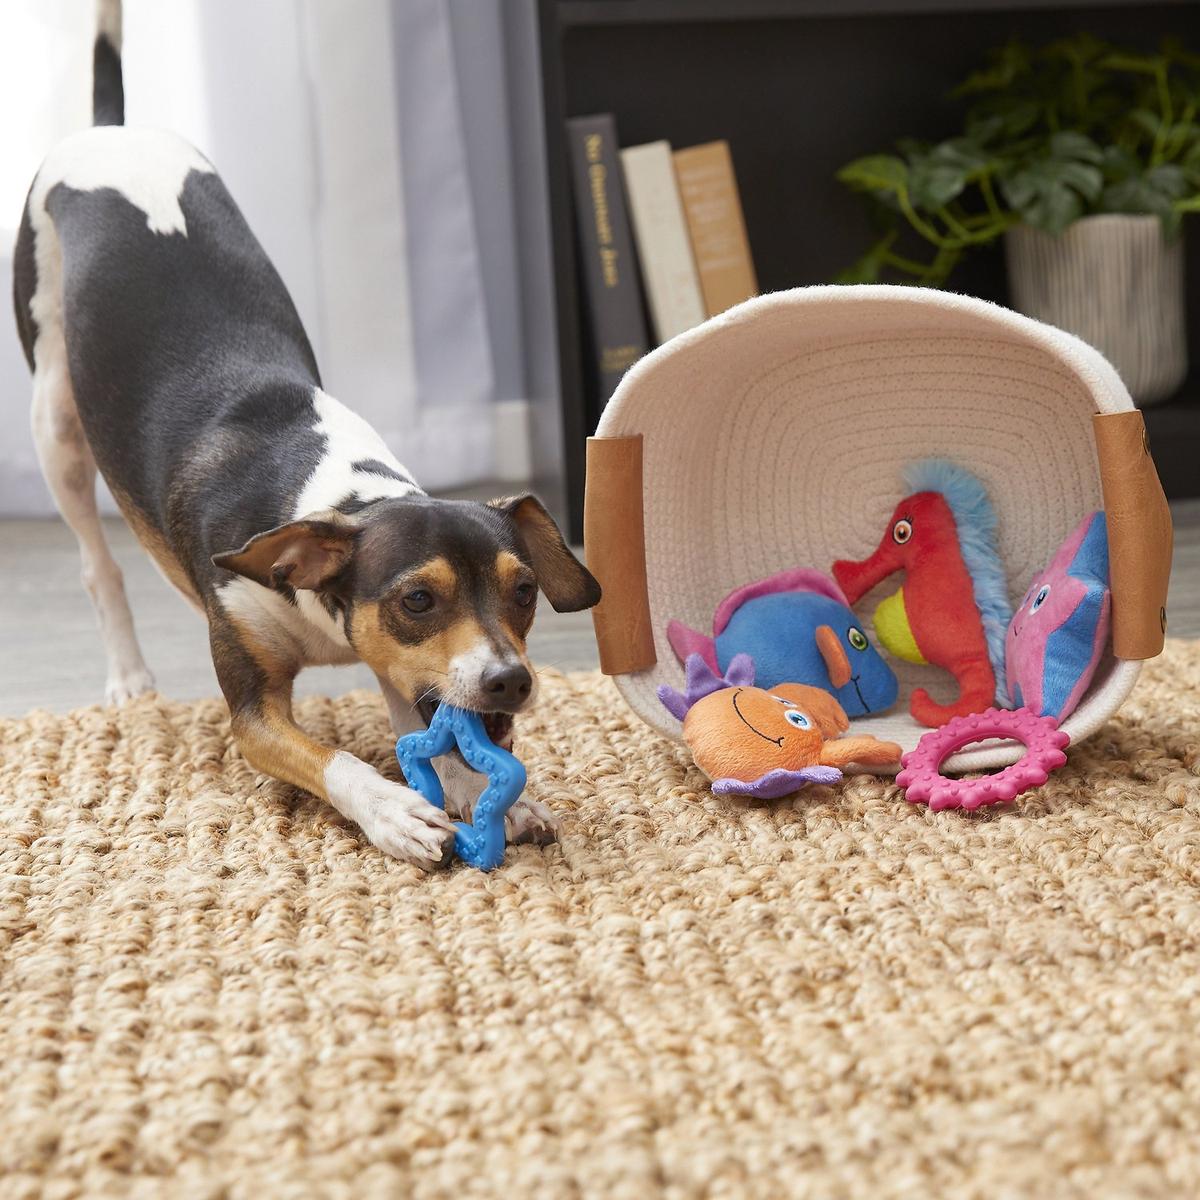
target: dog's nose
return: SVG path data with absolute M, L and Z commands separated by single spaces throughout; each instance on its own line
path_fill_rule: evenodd
M 510 706 L 522 704 L 529 696 L 533 685 L 529 670 L 521 664 L 493 667 L 482 676 L 482 688 L 488 699 L 498 704 Z

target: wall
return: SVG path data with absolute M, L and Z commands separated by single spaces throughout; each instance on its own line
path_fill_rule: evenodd
M 393 17 L 397 111 L 404 163 L 400 188 L 410 229 L 418 230 L 408 262 L 416 383 L 422 405 L 455 407 L 459 402 L 490 402 L 494 422 L 468 432 L 488 450 L 486 474 L 513 481 L 529 476 L 529 400 L 554 385 L 556 357 L 550 310 L 550 278 L 542 183 L 540 114 L 534 0 L 394 0 Z M 322 308 L 326 287 L 316 242 L 321 183 L 314 175 L 314 96 L 296 64 L 304 55 L 303 0 L 126 0 L 125 67 L 129 120 L 175 128 L 210 154 L 291 291 L 328 377 L 338 358 Z M 0 97 L 22 113 L 18 152 L 7 154 L 0 178 L 18 179 L 0 197 L 16 197 L 0 215 L 0 277 L 11 278 L 10 246 L 25 188 L 47 146 L 89 121 L 91 0 L 32 0 L 16 7 L 0 49 Z M 0 336 L 0 513 L 52 513 L 28 432 L 28 376 L 10 318 L 1 317 Z M 455 436 L 435 425 L 430 437 Z M 459 285 L 446 278 L 462 266 Z

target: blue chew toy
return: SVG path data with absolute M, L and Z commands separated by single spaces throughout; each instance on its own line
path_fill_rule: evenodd
M 473 823 L 458 822 L 453 851 L 463 861 L 484 871 L 492 870 L 503 861 L 506 842 L 504 816 L 525 789 L 526 769 L 515 756 L 494 744 L 489 738 L 479 714 L 442 703 L 437 707 L 427 730 L 401 736 L 396 743 L 396 755 L 407 782 L 433 805 L 444 809 L 444 790 L 430 760 L 447 753 L 456 745 L 471 769 L 487 775 L 488 783 L 472 810 Z

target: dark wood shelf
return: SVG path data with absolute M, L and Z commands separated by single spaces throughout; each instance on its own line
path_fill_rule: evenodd
M 1197 0 L 582 0 L 539 0 L 539 30 L 559 363 L 561 455 L 545 453 L 534 469 L 541 479 L 559 475 L 570 532 L 581 537 L 585 440 L 598 418 L 586 362 L 565 131 L 567 117 L 613 112 L 622 146 L 665 138 L 678 148 L 724 137 L 730 143 L 760 287 L 767 291 L 828 282 L 860 255 L 871 236 L 863 205 L 834 179 L 839 167 L 858 155 L 884 150 L 902 136 L 937 138 L 953 132 L 957 112 L 946 95 L 991 49 L 1017 37 L 1040 43 L 1083 30 L 1123 45 L 1152 47 L 1171 32 L 1197 41 Z M 1146 412 L 1164 484 L 1172 496 L 1200 494 L 1195 438 L 1200 432 L 1200 373 L 1195 373 L 1179 399 Z M 997 247 L 966 259 L 950 283 L 955 291 L 1007 303 L 1003 256 Z M 1200 236 L 1191 236 L 1186 251 L 1191 360 L 1200 366 Z
M 897 15 L 950 14 L 961 16 L 991 12 L 1024 12 L 1042 10 L 1137 7 L 1128 0 L 559 0 L 559 23 L 563 28 L 674 23 L 862 17 Z M 1161 0 L 1182 7 L 1196 0 Z
M 1194 366 L 1189 377 L 1176 395 L 1168 401 L 1142 409 L 1153 458 L 1168 499 L 1188 498 L 1200 495 L 1200 369 Z

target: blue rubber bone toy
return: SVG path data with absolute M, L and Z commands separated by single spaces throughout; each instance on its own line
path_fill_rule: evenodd
M 472 770 L 488 775 L 488 784 L 473 807 L 471 823 L 458 822 L 453 851 L 463 861 L 484 871 L 492 870 L 503 861 L 505 846 L 505 815 L 523 792 L 526 782 L 526 770 L 516 756 L 490 742 L 479 714 L 442 703 L 435 711 L 427 730 L 404 735 L 397 740 L 396 753 L 406 781 L 432 804 L 444 809 L 443 787 L 430 760 L 449 752 L 456 745 Z

